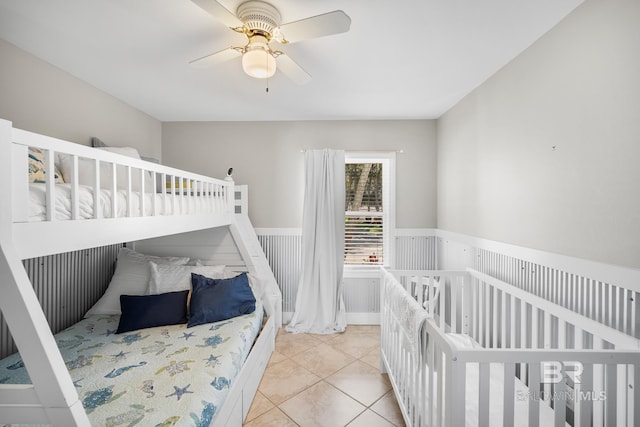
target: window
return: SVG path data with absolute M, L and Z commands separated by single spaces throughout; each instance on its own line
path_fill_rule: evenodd
M 345 247 L 344 264 L 353 266 L 390 265 L 392 246 L 390 237 L 394 226 L 395 201 L 392 192 L 392 179 L 395 175 L 395 153 L 347 153 L 345 157 Z

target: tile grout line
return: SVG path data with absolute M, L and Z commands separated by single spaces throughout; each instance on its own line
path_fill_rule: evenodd
M 374 409 L 373 408 L 376 404 L 393 392 L 392 388 L 386 391 L 372 402 L 368 406 L 337 386 L 327 381 L 327 379 L 350 366 L 358 362 L 363 364 L 368 367 L 378 370 L 381 368 L 362 359 L 368 356 L 374 351 L 380 351 L 374 347 L 372 347 L 363 353 L 359 352 L 360 356 L 355 356 L 338 348 L 330 344 L 343 334 L 338 334 L 328 339 L 322 339 L 318 338 L 313 334 L 294 334 L 297 335 L 304 335 L 313 339 L 313 343 L 303 349 L 289 355 L 277 350 L 274 350 L 283 358 L 277 362 L 268 365 L 267 369 L 272 366 L 282 363 L 288 360 L 312 375 L 320 379 L 310 384 L 306 385 L 294 394 L 278 404 L 274 402 L 265 394 L 257 390 L 274 407 L 257 416 L 248 421 L 250 422 L 259 418 L 276 407 L 291 422 L 295 425 L 300 426 L 285 411 L 282 405 L 313 387 L 323 383 L 360 405 L 363 409 L 344 425 L 351 423 L 368 411 L 370 411 L 392 425 L 397 427 L 396 423 Z M 320 375 L 312 371 L 294 359 L 295 357 L 324 344 L 328 345 L 333 350 L 345 356 L 353 359 L 338 369 L 328 374 Z M 379 339 L 379 333 L 374 331 L 358 332 L 357 330 L 350 335 L 357 336 L 375 336 Z M 276 337 L 276 347 L 280 337 L 288 335 L 284 333 L 279 333 Z M 291 341 L 295 341 L 295 338 L 290 338 Z M 395 394 L 393 398 L 395 402 Z

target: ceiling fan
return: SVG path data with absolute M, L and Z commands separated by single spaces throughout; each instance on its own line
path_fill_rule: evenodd
M 307 83 L 312 77 L 278 47 L 274 49 L 269 44 L 274 41 L 282 45 L 345 32 L 349 30 L 351 21 L 350 17 L 340 10 L 334 11 L 281 25 L 281 16 L 277 8 L 269 3 L 259 0 L 248 0 L 239 5 L 234 15 L 216 0 L 191 0 L 235 32 L 244 34 L 247 38 L 247 43 L 243 46 L 233 46 L 191 61 L 190 64 L 197 67 L 209 67 L 242 56 L 242 64 L 244 72 L 254 78 L 268 78 L 274 75 L 277 68 L 284 74 L 298 84 Z

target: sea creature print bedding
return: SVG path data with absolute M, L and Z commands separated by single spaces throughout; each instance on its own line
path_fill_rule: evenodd
M 76 387 L 81 401 L 93 425 L 98 426 L 208 426 L 222 405 L 242 366 L 260 329 L 263 316 L 262 307 L 258 304 L 253 313 L 218 322 L 187 328 L 185 324 L 158 327 L 117 334 L 119 316 L 97 315 L 88 317 L 57 335 L 56 341 Z M 0 361 L 0 383 L 31 383 L 18 353 Z

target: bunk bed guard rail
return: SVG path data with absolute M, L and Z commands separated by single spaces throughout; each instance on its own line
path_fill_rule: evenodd
M 224 180 L 207 177 L 154 163 L 13 128 L 10 121 L 0 120 L 0 152 L 6 180 L 12 184 L 2 191 L 4 203 L 11 204 L 10 219 L 3 218 L 7 232 L 13 234 L 13 240 L 19 256 L 23 259 L 119 242 L 170 234 L 172 225 L 166 216 L 175 217 L 176 232 L 185 232 L 185 222 L 194 230 L 231 224 L 234 211 L 234 184 L 230 177 Z M 40 151 L 44 158 L 45 171 L 43 181 L 35 185 L 29 181 L 28 158 L 32 149 Z M 33 216 L 34 187 L 44 194 L 41 217 Z M 62 184 L 55 182 L 55 171 L 58 164 L 64 164 L 66 175 Z M 105 227 L 96 227 L 97 222 L 123 219 L 119 224 L 120 232 L 114 231 L 113 223 L 105 223 Z M 89 235 L 82 232 L 84 227 Z M 9 213 L 4 209 L 3 216 Z

